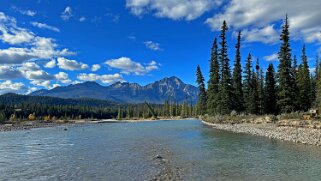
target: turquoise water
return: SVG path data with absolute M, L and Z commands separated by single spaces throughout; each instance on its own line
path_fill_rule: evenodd
M 321 180 L 321 147 L 301 145 L 242 134 L 237 134 L 216 130 L 202 124 L 197 120 L 185 120 L 183 121 L 166 121 L 131 123 L 118 123 L 83 125 L 68 127 L 68 131 L 64 131 L 64 127 L 42 128 L 24 131 L 0 132 L 0 180 L 151 180 L 167 174 L 169 178 L 181 180 Z M 161 156 L 160 160 L 157 156 Z

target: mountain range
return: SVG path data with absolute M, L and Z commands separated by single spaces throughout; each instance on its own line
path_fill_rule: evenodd
M 108 86 L 103 86 L 95 82 L 86 82 L 77 84 L 73 84 L 66 86 L 62 86 L 49 90 L 42 89 L 31 93 L 28 95 L 35 96 L 43 96 L 65 98 L 70 98 L 74 99 L 83 98 L 91 98 L 96 99 L 107 100 L 116 102 L 131 103 L 142 103 L 146 101 L 151 103 L 160 104 L 167 100 L 180 103 L 184 101 L 195 104 L 197 100 L 197 96 L 198 90 L 194 85 L 186 84 L 178 78 L 174 76 L 162 79 L 154 82 L 145 86 L 142 86 L 136 83 L 118 82 Z

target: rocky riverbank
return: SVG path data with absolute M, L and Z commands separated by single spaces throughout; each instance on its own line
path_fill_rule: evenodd
M 229 131 L 237 133 L 244 133 L 258 136 L 262 136 L 267 137 L 273 139 L 277 139 L 285 141 L 289 141 L 297 143 L 307 144 L 312 145 L 321 146 L 321 130 L 319 129 L 300 127 L 279 126 L 274 123 L 262 123 L 258 124 L 252 123 L 230 124 L 210 123 L 203 120 L 203 123 L 212 127 L 216 129 Z

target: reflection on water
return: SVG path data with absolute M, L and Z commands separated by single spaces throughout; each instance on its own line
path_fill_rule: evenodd
M 321 176 L 321 148 L 312 146 L 300 145 L 241 134 L 236 134 L 215 130 L 203 125 L 197 119 L 187 121 L 167 121 L 136 123 L 120 123 L 85 125 L 68 128 L 67 132 L 60 127 L 36 129 L 29 131 L 0 132 L 0 180 L 148 180 L 164 174 L 170 175 L 166 178 L 189 180 L 211 180 L 215 179 L 222 180 L 319 180 Z M 161 156 L 162 160 L 157 160 L 156 155 Z

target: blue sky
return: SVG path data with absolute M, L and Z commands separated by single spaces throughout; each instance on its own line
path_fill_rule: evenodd
M 174 75 L 179 77 L 186 83 L 195 84 L 195 66 L 200 65 L 207 80 L 211 45 L 214 38 L 220 36 L 218 31 L 224 19 L 228 23 L 230 28 L 228 33 L 229 53 L 232 67 L 234 59 L 235 36 L 237 31 L 242 30 L 242 59 L 243 63 L 249 51 L 255 58 L 259 58 L 263 68 L 267 68 L 268 62 L 277 65 L 277 55 L 279 44 L 279 33 L 283 18 L 287 12 L 290 20 L 293 53 L 300 59 L 302 45 L 306 44 L 310 67 L 314 66 L 315 57 L 321 50 L 321 13 L 319 9 L 321 1 L 307 0 L 303 2 L 299 0 L 260 0 L 234 0 L 230 1 L 216 0 L 113 0 L 72 1 L 68 0 L 30 0 L 26 1 L 13 0 L 0 2 L 0 93 L 12 92 L 25 93 L 44 88 L 50 89 L 56 86 L 67 85 L 87 81 L 96 81 L 104 85 L 108 85 L 117 81 L 137 82 L 143 85 L 165 77 Z

